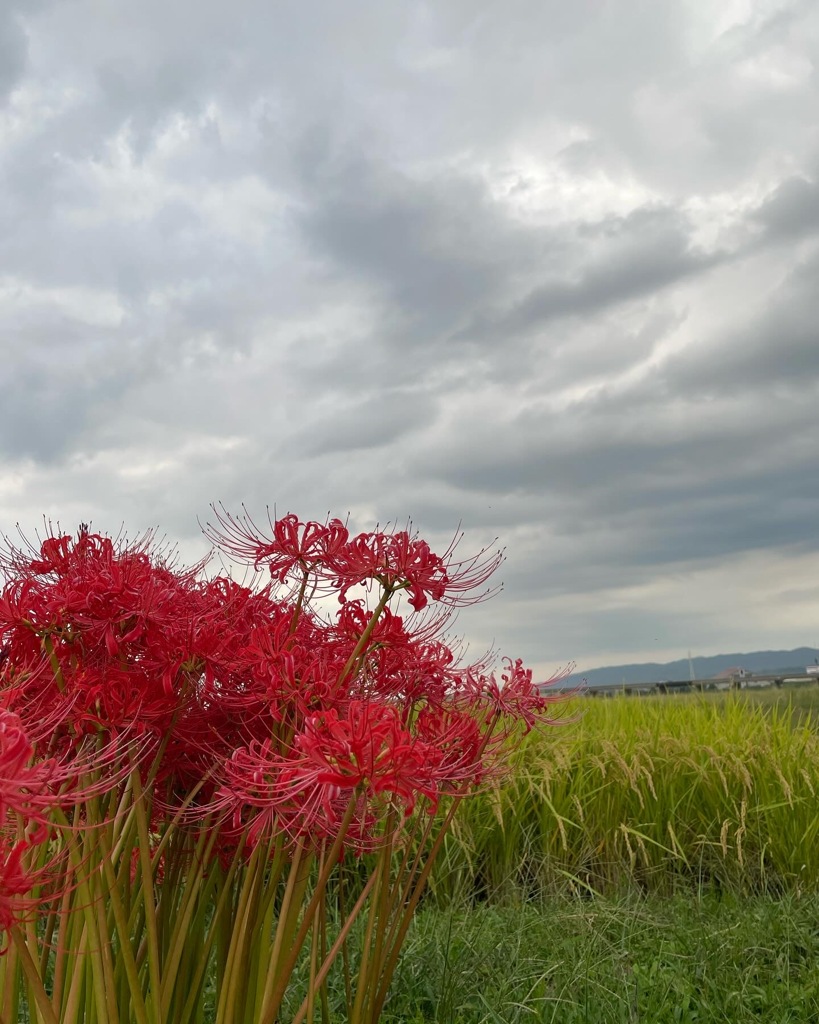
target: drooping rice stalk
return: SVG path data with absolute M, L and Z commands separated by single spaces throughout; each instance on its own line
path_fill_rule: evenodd
M 475 797 L 462 810 L 433 881 L 438 898 L 467 893 L 488 895 L 511 887 L 531 891 L 569 886 L 581 892 L 635 885 L 668 891 L 682 882 L 744 889 L 814 889 L 819 883 L 819 738 L 808 718 L 794 724 L 789 708 L 766 708 L 734 695 L 718 700 L 695 698 L 578 700 L 580 720 L 573 728 L 532 734 L 521 743 L 511 776 Z

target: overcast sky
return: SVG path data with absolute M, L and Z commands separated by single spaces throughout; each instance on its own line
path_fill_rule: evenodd
M 355 528 L 410 516 L 423 534 L 443 546 L 462 522 L 465 553 L 496 537 L 507 550 L 502 594 L 458 621 L 477 655 L 490 642 L 547 674 L 572 659 L 578 667 L 819 643 L 819 8 L 814 0 L 408 0 L 231 0 L 0 0 L 0 529 L 33 532 L 45 514 L 71 529 L 89 518 L 102 531 L 158 525 L 190 558 L 206 550 L 197 523 L 213 500 L 262 513 L 266 502 L 306 518 L 349 514 Z

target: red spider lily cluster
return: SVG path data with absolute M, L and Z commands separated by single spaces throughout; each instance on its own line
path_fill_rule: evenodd
M 46 838 L 47 834 L 42 826 L 43 816 L 50 806 L 49 785 L 51 772 L 49 763 L 31 764 L 34 748 L 23 728 L 18 715 L 0 709 L 0 822 L 6 823 L 15 818 L 29 826 L 4 832 L 0 857 L 0 931 L 3 935 L 3 950 L 6 937 L 14 923 L 30 909 L 30 901 L 25 898 L 36 882 L 36 875 L 27 869 L 24 862 L 29 849 Z
M 510 739 L 546 721 L 554 696 L 544 696 L 520 662 L 509 662 L 498 680 L 483 663 L 461 667 L 443 634 L 450 608 L 480 600 L 501 555 L 487 552 L 459 561 L 453 544 L 441 557 L 408 530 L 351 534 L 340 520 L 304 523 L 288 514 L 262 532 L 249 519 L 220 512 L 205 534 L 225 555 L 255 568 L 257 581 L 250 587 L 194 569 L 180 569 L 153 549 L 150 539 L 118 542 L 82 527 L 76 535 L 50 535 L 35 548 L 7 546 L 2 561 L 4 580 L 0 603 L 0 930 L 9 934 L 39 900 L 59 900 L 72 883 L 65 859 L 77 849 L 91 802 L 125 816 L 125 796 L 137 786 L 150 813 L 144 836 L 167 857 L 161 838 L 170 824 L 189 837 L 208 829 L 207 861 L 226 869 L 234 861 L 245 867 L 260 857 L 287 863 L 331 854 L 335 862 L 387 847 L 394 851 L 418 814 L 432 820 L 444 798 L 457 800 L 501 770 Z M 147 867 L 149 883 L 161 885 L 163 871 Z M 140 854 L 128 850 L 132 878 Z M 54 841 L 60 827 L 73 838 Z M 122 825 L 105 820 L 113 836 Z

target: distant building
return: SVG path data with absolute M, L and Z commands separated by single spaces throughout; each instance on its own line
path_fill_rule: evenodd
M 733 678 L 744 679 L 748 673 L 744 668 L 738 666 L 734 667 L 728 668 L 716 674 L 713 678 L 720 679 L 731 679 Z

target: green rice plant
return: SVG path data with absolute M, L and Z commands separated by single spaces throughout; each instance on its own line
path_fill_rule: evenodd
M 631 885 L 668 891 L 683 883 L 750 891 L 815 889 L 819 883 L 819 738 L 808 717 L 796 722 L 789 706 L 765 706 L 731 694 L 719 701 L 702 697 L 626 698 L 578 701 L 579 721 L 570 727 L 532 734 L 520 743 L 512 770 L 504 780 L 474 797 L 462 808 L 457 826 L 448 837 L 433 882 L 433 894 L 440 900 L 466 893 L 479 897 L 517 889 L 534 892 L 568 886 L 578 892 L 611 891 Z
M 789 709 L 796 724 L 811 722 L 815 729 L 819 721 L 819 686 L 815 680 L 790 683 L 781 687 L 742 690 L 740 694 L 707 693 L 704 698 L 721 704 L 727 699 L 739 700 L 754 705 L 759 705 L 766 709 L 775 708 L 782 710 Z

